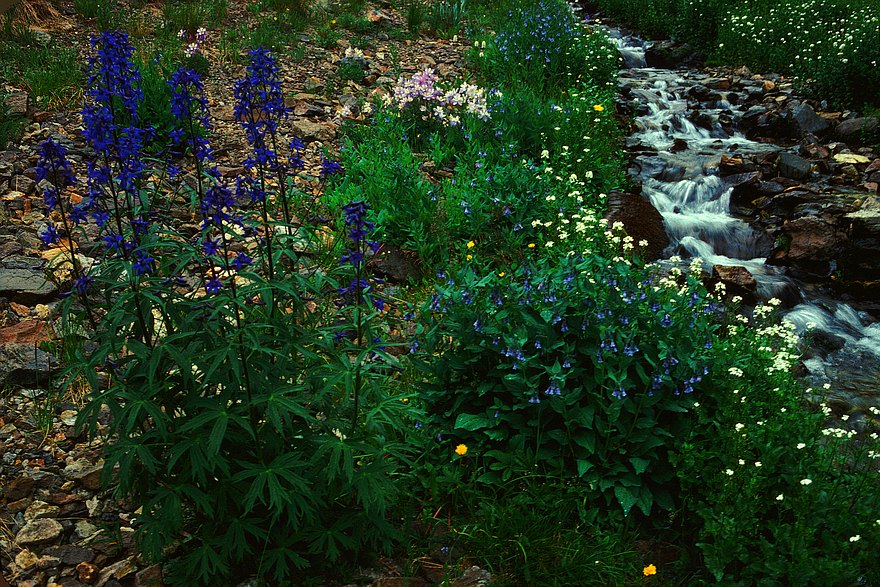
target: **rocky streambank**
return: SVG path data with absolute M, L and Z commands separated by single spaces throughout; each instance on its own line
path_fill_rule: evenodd
M 670 146 L 646 144 L 644 137 L 633 134 L 628 145 L 634 164 L 631 174 L 637 185 L 649 177 L 669 182 L 685 179 L 689 174 L 688 166 L 698 166 L 705 175 L 719 177 L 730 192 L 730 214 L 757 229 L 760 238 L 754 253 L 767 259 L 767 264 L 781 267 L 799 281 L 828 290 L 841 299 L 880 318 L 880 211 L 880 161 L 878 119 L 853 112 L 823 110 L 821 105 L 798 96 L 791 82 L 777 75 L 752 74 L 747 68 L 676 71 L 682 78 L 681 98 L 686 102 L 685 119 L 708 136 L 691 146 L 686 138 L 675 138 Z M 620 99 L 621 110 L 637 117 L 646 114 L 652 107 L 625 76 Z M 685 153 L 693 145 L 689 163 L 674 155 Z M 735 144 L 740 136 L 758 145 Z M 790 305 L 799 301 L 796 296 L 788 296 Z

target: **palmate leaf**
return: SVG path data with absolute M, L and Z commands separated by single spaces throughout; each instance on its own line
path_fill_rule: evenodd
M 352 521 L 350 517 L 340 517 L 330 528 L 322 527 L 305 533 L 304 538 L 309 542 L 308 551 L 312 554 L 320 554 L 331 561 L 336 561 L 345 550 L 352 550 L 355 546 L 355 542 L 346 534 L 351 531 Z

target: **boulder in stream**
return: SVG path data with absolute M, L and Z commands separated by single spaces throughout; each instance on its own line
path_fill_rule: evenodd
M 634 239 L 635 243 L 647 241 L 647 247 L 637 247 L 637 250 L 646 261 L 653 261 L 662 257 L 663 251 L 669 244 L 669 240 L 665 230 L 662 214 L 647 200 L 637 195 L 612 191 L 608 196 L 607 203 L 607 210 L 605 216 L 609 223 L 619 222 L 623 223 L 626 233 Z

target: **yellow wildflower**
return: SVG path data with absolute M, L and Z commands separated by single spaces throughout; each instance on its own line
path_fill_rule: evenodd
M 507 274 L 506 273 L 502 271 L 503 272 L 498 273 L 498 277 L 503 277 Z
M 463 456 L 467 454 L 468 448 L 465 444 L 459 444 L 455 449 L 456 455 L 457 453 L 459 456 Z
M 653 564 L 651 564 L 643 568 L 643 575 L 645 576 L 649 576 L 656 575 L 657 571 L 657 567 Z
M 473 259 L 473 255 L 469 254 L 466 257 L 467 260 L 469 261 Z
M 471 240 L 472 241 L 468 241 L 467 246 L 468 249 L 475 247 L 475 242 Z
M 600 112 L 604 111 L 604 107 L 600 104 L 597 104 L 593 106 L 593 109 L 598 112 Z
M 536 247 L 535 243 L 529 243 L 528 246 L 528 248 L 532 249 Z

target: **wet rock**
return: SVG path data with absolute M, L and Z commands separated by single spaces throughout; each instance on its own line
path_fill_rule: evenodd
M 850 221 L 850 238 L 848 254 L 848 263 L 844 268 L 845 274 L 856 280 L 863 281 L 880 279 L 880 209 L 873 209 L 869 207 L 845 215 Z
M 489 572 L 476 566 L 471 566 L 459 577 L 451 583 L 452 587 L 484 587 L 491 582 L 492 576 Z
M 94 583 L 98 578 L 99 568 L 94 564 L 87 562 L 81 562 L 76 566 L 77 578 L 80 582 L 90 585 Z
M 859 144 L 876 139 L 876 135 L 880 130 L 880 120 L 876 117 L 865 117 L 863 118 L 851 118 L 840 123 L 835 129 L 834 134 L 840 139 L 848 143 Z
M 8 95 L 5 101 L 5 104 L 8 114 L 16 116 L 27 116 L 29 105 L 29 97 L 27 92 L 21 91 L 14 91 Z
M 816 114 L 815 110 L 808 104 L 802 103 L 792 111 L 792 121 L 796 135 L 802 137 L 808 134 L 819 135 L 824 134 L 831 126 L 830 122 Z
M 328 122 L 322 123 L 316 123 L 309 120 L 297 119 L 291 123 L 297 135 L 305 142 L 311 142 L 317 140 L 324 142 L 332 140 L 336 134 L 336 125 Z
M 27 509 L 24 514 L 25 521 L 31 521 L 36 519 L 49 518 L 56 518 L 60 512 L 60 508 L 42 501 L 36 500 Z
M 32 521 L 26 524 L 17 534 L 15 540 L 18 545 L 22 546 L 39 544 L 52 541 L 58 538 L 63 532 L 63 526 L 56 520 L 49 518 L 40 518 Z
M 662 216 L 648 200 L 636 195 L 618 192 L 613 192 L 608 195 L 606 212 L 605 217 L 611 226 L 614 222 L 622 222 L 626 233 L 633 238 L 637 246 L 636 250 L 647 262 L 662 258 L 663 250 L 668 246 L 669 242 L 665 229 Z M 647 241 L 647 246 L 643 247 L 637 245 L 642 241 Z
M 754 277 L 746 268 L 741 266 L 715 265 L 713 268 L 712 277 L 716 282 L 720 282 L 724 284 L 729 295 L 742 297 L 746 304 L 753 304 L 756 300 L 755 295 L 757 283 Z
M 52 546 L 43 550 L 43 555 L 59 558 L 62 564 L 72 566 L 84 562 L 91 562 L 95 557 L 95 553 L 92 549 L 70 545 L 59 545 L 57 546 Z
M 834 224 L 814 216 L 807 216 L 784 224 L 782 231 L 782 242 L 771 255 L 767 263 L 787 266 L 802 276 L 825 277 L 837 269 L 837 261 L 846 249 L 847 235 Z
M 101 570 L 96 583 L 96 587 L 102 587 L 109 586 L 112 581 L 117 581 L 122 580 L 138 571 L 133 556 L 112 564 Z
M 11 185 L 12 189 L 27 195 L 33 195 L 35 192 L 37 184 L 34 180 L 24 175 L 15 176 Z
M 781 176 L 793 179 L 800 180 L 808 178 L 811 174 L 812 166 L 810 162 L 792 153 L 785 151 L 779 152 L 778 166 L 779 172 Z
M 815 356 L 824 357 L 843 348 L 847 340 L 843 337 L 821 329 L 815 329 L 810 332 L 809 338 L 810 356 Z
M 163 587 L 163 577 L 161 565 L 155 564 L 137 572 L 135 576 L 134 587 Z
M 399 283 L 405 283 L 422 275 L 421 265 L 418 256 L 414 253 L 397 249 L 382 250 L 370 264 L 375 267 L 378 274 L 392 281 Z
M 833 155 L 833 160 L 838 163 L 849 164 L 866 164 L 870 163 L 870 159 L 862 155 L 855 154 L 849 153 L 841 153 Z

